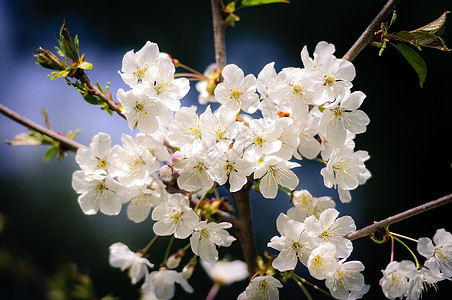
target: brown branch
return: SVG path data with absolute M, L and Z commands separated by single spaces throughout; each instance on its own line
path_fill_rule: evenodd
M 125 115 L 121 112 L 117 103 L 112 100 L 99 90 L 97 86 L 92 82 L 90 80 L 84 71 L 80 69 L 78 69 L 78 74 L 77 72 L 75 78 L 80 80 L 81 83 L 86 85 L 88 89 L 89 89 L 97 96 L 107 104 L 111 110 L 115 112 L 121 117 L 124 119 L 126 119 Z
M 233 197 L 236 210 L 236 220 L 234 221 L 238 224 L 233 226 L 234 231 L 240 241 L 245 261 L 247 264 L 250 277 L 255 273 L 255 262 L 257 255 L 256 245 L 253 227 L 250 203 L 250 191 L 254 181 L 251 174 L 248 178 L 247 182 L 240 191 L 231 193 L 232 197 Z
M 224 20 L 222 16 L 221 9 L 220 0 L 211 0 L 213 23 L 214 40 L 215 54 L 216 63 L 218 68 L 221 69 L 226 65 L 225 38 L 225 32 L 226 26 Z
M 384 220 L 380 221 L 344 236 L 350 240 L 355 240 L 362 237 L 368 236 L 385 227 L 395 223 L 411 217 L 424 212 L 452 202 L 452 193 L 445 196 L 418 206 L 398 214 L 390 217 Z
M 386 4 L 378 14 L 361 35 L 358 39 L 343 57 L 344 60 L 353 61 L 360 52 L 367 46 L 371 43 L 375 32 L 377 31 L 381 24 L 393 11 L 400 0 L 389 0 Z
M 80 148 L 85 148 L 87 147 L 75 141 L 70 139 L 63 135 L 53 131 L 32 121 L 17 113 L 13 111 L 4 105 L 0 104 L 0 112 L 4 115 L 20 124 L 45 135 L 60 143 L 64 150 L 69 150 L 76 151 Z

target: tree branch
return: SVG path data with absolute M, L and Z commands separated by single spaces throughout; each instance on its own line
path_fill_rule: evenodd
M 225 32 L 226 26 L 223 18 L 221 13 L 221 9 L 220 0 L 211 0 L 212 12 L 213 22 L 214 42 L 215 52 L 215 56 L 217 67 L 221 69 L 225 66 L 226 62 L 225 41 Z
M 63 149 L 68 150 L 76 151 L 80 148 L 85 148 L 87 147 L 75 141 L 70 139 L 63 135 L 53 131 L 32 121 L 17 113 L 13 111 L 4 105 L 0 104 L 0 112 L 4 115 L 13 120 L 33 130 L 48 136 L 54 140 L 59 142 Z
M 393 11 L 400 0 L 389 0 L 386 4 L 378 14 L 361 35 L 358 39 L 343 57 L 344 60 L 353 61 L 360 52 L 368 45 L 372 42 L 373 36 L 380 26 L 380 25 Z
M 257 254 L 256 245 L 253 227 L 250 203 L 250 196 L 249 194 L 254 181 L 251 174 L 248 178 L 247 182 L 240 191 L 231 193 L 232 197 L 233 197 L 236 210 L 236 215 L 235 222 L 238 224 L 233 226 L 234 231 L 240 241 L 245 261 L 247 264 L 250 278 L 255 273 L 255 262 Z
M 125 115 L 121 112 L 117 103 L 113 101 L 98 89 L 98 87 L 92 82 L 90 80 L 86 74 L 82 69 L 78 69 L 79 72 L 74 76 L 75 78 L 80 80 L 80 82 L 84 84 L 97 96 L 107 103 L 110 109 L 115 112 L 121 117 L 126 120 L 126 119 Z
M 390 217 L 384 220 L 380 221 L 351 233 L 344 237 L 350 240 L 355 240 L 362 237 L 368 236 L 385 227 L 395 223 L 411 217 L 424 212 L 452 202 L 452 193 L 445 196 L 418 206 L 398 214 Z

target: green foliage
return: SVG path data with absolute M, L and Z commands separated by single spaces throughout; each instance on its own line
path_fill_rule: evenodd
M 225 5 L 221 1 L 223 13 L 226 15 L 225 20 L 225 26 L 230 26 L 234 27 L 236 22 L 240 20 L 239 16 L 234 13 L 241 8 L 249 7 L 268 4 L 279 3 L 290 3 L 290 0 L 241 0 L 243 1 L 237 0 L 233 0 Z
M 68 84 L 72 85 L 75 89 L 81 93 L 86 102 L 92 105 L 97 105 L 101 106 L 103 110 L 105 110 L 111 115 L 113 115 L 113 111 L 109 108 L 108 104 L 102 99 L 99 96 L 95 91 L 89 88 L 84 84 L 78 81 L 74 82 L 67 80 Z M 110 82 L 107 82 L 105 90 L 99 83 L 96 83 L 97 88 L 107 97 L 112 100 L 110 91 L 109 90 Z
M 290 3 L 290 1 L 286 0 L 243 0 L 240 4 L 244 7 L 248 7 L 260 5 L 276 3 Z
M 423 87 L 423 84 L 425 80 L 427 71 L 427 67 L 424 61 L 420 55 L 414 50 L 408 46 L 404 44 L 400 43 L 396 45 L 396 47 L 400 52 L 407 60 L 411 65 L 418 75 L 419 77 L 419 82 L 421 87 Z
M 378 41 L 373 42 L 372 45 L 380 48 L 379 55 L 381 56 L 383 52 L 386 48 L 387 44 L 394 46 L 407 60 L 416 72 L 418 74 L 420 86 L 422 87 L 426 77 L 427 67 L 421 56 L 413 49 L 405 44 L 413 46 L 418 50 L 421 51 L 423 46 L 444 51 L 450 51 L 441 37 L 445 30 L 446 21 L 446 17 L 449 11 L 444 12 L 439 18 L 428 24 L 417 29 L 409 31 L 402 31 L 395 33 L 388 33 L 389 29 L 394 23 L 396 19 L 396 12 L 394 11 L 390 22 L 381 24 L 381 28 L 376 34 Z
M 59 71 L 57 72 L 52 72 L 49 76 L 50 79 L 73 77 L 76 75 L 77 69 L 81 69 L 83 70 L 92 68 L 92 64 L 86 61 L 80 51 L 80 44 L 77 34 L 73 41 L 70 35 L 68 27 L 64 20 L 60 33 L 59 47 L 55 47 L 57 53 L 64 60 L 62 60 L 50 51 L 39 47 L 37 51 L 38 53 L 32 55 L 38 60 L 35 62 L 44 68 Z

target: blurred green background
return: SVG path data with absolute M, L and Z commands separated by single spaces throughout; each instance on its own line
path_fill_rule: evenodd
M 39 46 L 52 50 L 64 17 L 72 34 L 79 34 L 82 51 L 95 68 L 87 73 L 92 80 L 104 84 L 110 80 L 113 96 L 118 88 L 127 88 L 117 73 L 121 68 L 122 56 L 131 49 L 139 50 L 148 40 L 158 43 L 161 51 L 169 53 L 186 65 L 202 71 L 214 60 L 210 1 L 156 1 L 126 2 L 100 1 L 0 0 L 0 81 L 0 102 L 42 125 L 40 110 L 43 106 L 48 111 L 53 129 L 64 132 L 78 128 L 83 129 L 76 140 L 87 145 L 99 130 L 110 134 L 114 143 L 120 143 L 121 133 L 132 134 L 124 121 L 85 103 L 81 97 L 62 80 L 47 80 L 48 72 L 35 64 L 31 54 Z M 135 250 L 143 247 L 153 237 L 151 220 L 136 224 L 128 220 L 124 213 L 116 217 L 84 215 L 78 206 L 77 197 L 71 186 L 71 174 L 78 168 L 71 153 L 63 162 L 43 163 L 44 147 L 12 147 L 3 143 L 26 129 L 0 115 L 0 299 L 47 299 L 51 290 L 85 280 L 84 274 L 90 274 L 96 297 L 100 298 L 108 294 L 124 299 L 136 299 L 139 294 L 126 275 L 108 265 L 108 247 L 119 240 Z M 356 149 L 369 151 L 371 158 L 366 165 L 373 175 L 367 184 L 354 191 L 352 204 L 338 205 L 341 215 L 351 215 L 359 228 L 401 211 L 450 193 L 452 189 L 451 156 L 451 83 L 452 54 L 430 49 L 423 50 L 421 54 L 428 66 L 428 74 L 423 88 L 419 87 L 417 75 L 395 49 L 388 49 L 378 58 L 378 49 L 367 47 L 354 61 L 357 73 L 353 89 L 363 91 L 367 96 L 362 108 L 372 119 L 367 132 L 356 138 Z M 240 19 L 234 28 L 228 28 L 226 39 L 227 61 L 238 65 L 247 73 L 257 74 L 268 62 L 275 61 L 277 71 L 289 66 L 301 66 L 300 50 L 306 44 L 311 54 L 319 40 L 335 44 L 338 58 L 343 55 L 384 5 L 385 1 L 294 1 L 289 4 L 277 4 L 239 10 Z M 371 290 L 365 299 L 383 299 L 378 281 L 390 258 L 390 244 L 378 245 L 365 238 L 354 242 L 355 248 L 351 258 L 363 261 L 366 267 L 364 273 Z M 258 249 L 262 253 L 271 237 L 277 234 L 274 220 L 279 213 L 287 210 L 289 204 L 284 195 L 269 201 L 254 193 L 252 201 Z M 441 0 L 425 1 L 402 1 L 397 8 L 398 17 L 393 29 L 397 31 L 414 29 L 429 23 L 451 7 Z M 390 230 L 416 238 L 424 236 L 432 237 L 438 227 L 452 231 L 450 204 L 392 226 Z M 338 201 L 336 192 L 323 187 L 319 164 L 302 160 L 299 187 L 308 189 L 314 196 L 330 195 Z M 212 285 L 200 266 L 191 282 L 196 292 L 194 296 L 178 292 L 176 299 L 203 299 Z M 452 290 L 450 282 L 440 282 L 439 291 L 426 293 L 422 299 L 450 299 Z M 237 283 L 221 291 L 216 299 L 235 299 L 247 283 Z M 303 298 L 302 293 L 291 283 L 281 291 L 281 299 Z M 161 238 L 151 253 L 151 261 L 157 263 L 167 239 Z M 234 243 L 233 247 L 220 252 L 241 259 L 239 243 Z M 193 84 L 190 93 L 183 101 L 183 105 L 196 104 L 197 96 Z M 410 259 L 409 253 L 400 246 L 396 246 L 395 260 Z M 443 37 L 452 48 L 452 29 L 448 28 Z M 72 264 L 76 264 L 80 273 L 76 277 L 61 274 L 73 274 Z M 313 291 L 313 299 L 322 299 L 321 295 Z M 300 273 L 310 279 L 304 268 L 299 268 Z M 61 294 L 59 299 L 72 299 Z

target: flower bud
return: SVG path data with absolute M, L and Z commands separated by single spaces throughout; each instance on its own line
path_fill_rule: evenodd
M 185 265 L 182 271 L 182 275 L 184 279 L 188 280 L 192 275 L 193 274 L 196 263 L 197 263 L 196 256 L 195 257 L 191 259 L 189 263 Z
M 181 152 L 177 151 L 171 156 L 171 160 L 174 166 L 179 167 L 181 167 L 182 166 L 185 159 L 185 157 Z
M 169 178 L 172 174 L 172 170 L 171 166 L 167 165 L 164 165 L 160 167 L 159 172 L 161 177 L 164 178 Z
M 66 69 L 67 68 L 66 64 L 62 61 L 54 54 L 50 51 L 40 47 L 37 49 L 38 53 L 32 55 L 39 61 L 35 62 L 44 68 L 48 69 L 61 71 Z
M 183 256 L 178 256 L 177 252 L 176 254 L 171 255 L 168 259 L 166 265 L 169 269 L 174 269 L 178 267 L 181 261 L 182 257 Z

